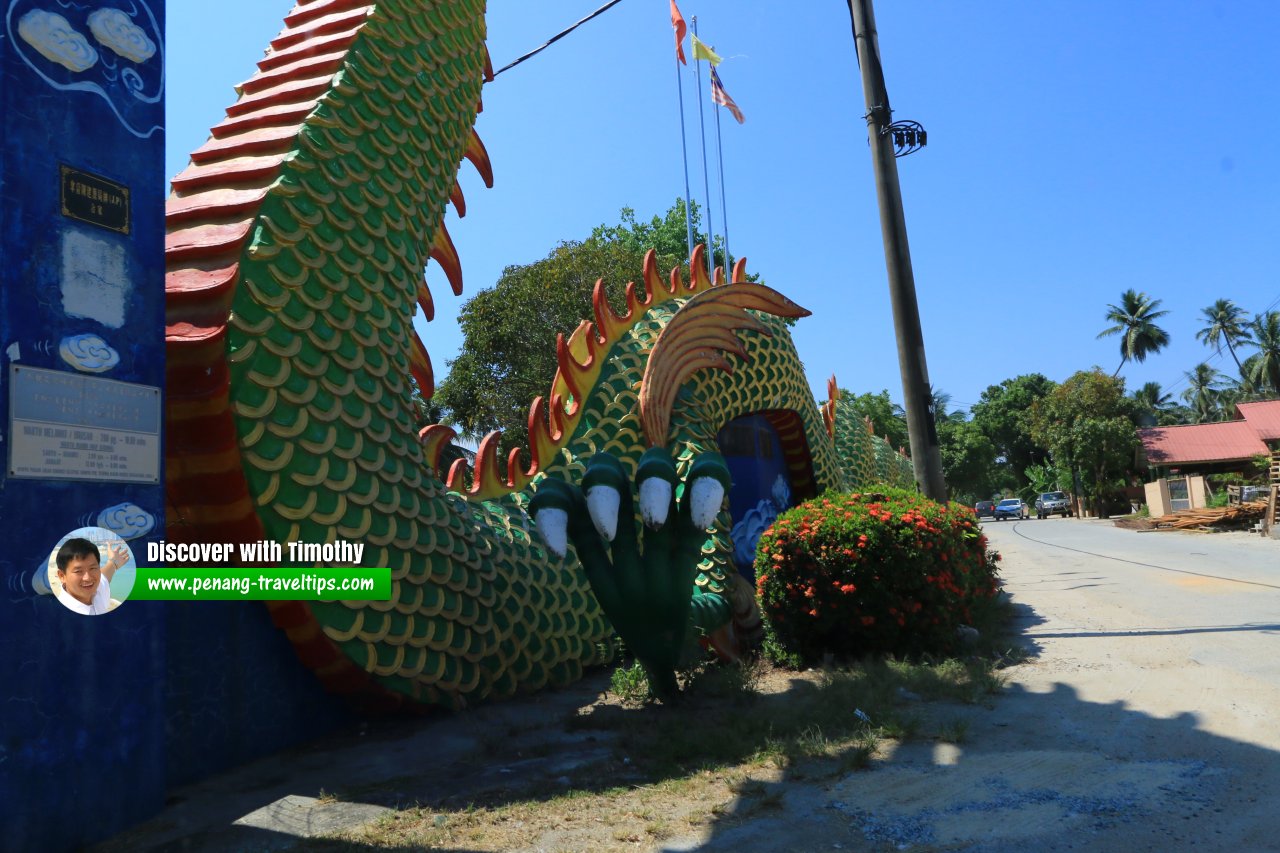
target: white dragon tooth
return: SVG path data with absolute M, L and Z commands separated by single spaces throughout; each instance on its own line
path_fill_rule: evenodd
M 672 484 L 661 477 L 654 476 L 642 481 L 639 488 L 639 499 L 641 515 L 646 525 L 653 529 L 660 528 L 667 520 L 672 494 Z
M 540 534 L 550 550 L 558 557 L 563 558 L 567 552 L 567 532 L 568 516 L 566 510 L 551 508 L 541 508 L 535 515 L 535 522 Z
M 698 477 L 693 483 L 690 492 L 690 517 L 696 529 L 705 530 L 712 525 L 721 508 L 725 491 L 723 485 L 713 477 Z
M 620 502 L 620 493 L 612 487 L 603 485 L 596 485 L 586 491 L 586 502 L 593 524 L 602 537 L 611 543 L 616 535 Z

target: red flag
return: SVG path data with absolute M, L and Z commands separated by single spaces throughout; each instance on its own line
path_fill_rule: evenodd
M 676 51 L 678 59 L 682 64 L 687 64 L 686 58 L 683 49 L 683 41 L 688 28 L 674 0 L 670 0 L 671 21 L 675 32 Z
M 744 117 L 741 111 L 733 100 L 724 89 L 716 70 L 713 66 L 711 72 L 711 95 L 714 102 L 719 105 L 726 107 L 740 124 L 744 122 Z

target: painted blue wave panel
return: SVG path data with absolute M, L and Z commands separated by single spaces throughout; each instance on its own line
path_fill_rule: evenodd
M 40 589 L 38 577 L 59 540 L 73 528 L 107 526 L 133 542 L 137 560 L 146 563 L 142 536 L 164 528 L 163 485 L 121 475 L 141 457 L 115 453 L 112 445 L 142 428 L 117 429 L 122 398 L 140 395 L 146 402 L 147 430 L 153 429 L 163 377 L 164 0 L 0 0 L 0 254 L 0 530 L 0 679 L 5 699 L 0 720 L 0 800 L 8 817 L 1 849 L 59 850 L 81 847 L 148 817 L 163 804 L 165 793 L 165 662 L 168 656 L 164 606 L 127 602 L 102 616 L 80 616 Z M 88 439 L 27 434 L 29 441 L 13 441 L 13 416 L 41 419 L 52 413 Z M 66 382 L 13 382 L 13 370 L 53 371 Z M 91 821 L 68 820 L 59 808 L 69 802 L 93 803 Z M 20 455 L 38 452 L 53 460 L 46 468 L 31 459 L 14 469 L 14 447 Z M 11 472 L 66 471 L 57 479 Z M 42 386 L 69 389 L 61 398 Z

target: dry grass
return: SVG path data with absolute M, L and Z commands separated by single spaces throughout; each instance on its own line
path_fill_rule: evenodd
M 947 661 L 932 665 L 884 662 L 798 673 L 755 664 L 742 668 L 711 667 L 686 675 L 686 693 L 675 705 L 637 704 L 636 692 L 608 693 L 566 717 L 523 724 L 506 735 L 521 739 L 521 756 L 544 757 L 498 784 L 474 784 L 460 772 L 448 795 L 422 799 L 358 830 L 330 838 L 306 840 L 305 850 L 350 851 L 421 849 L 513 850 L 536 843 L 541 849 L 656 850 L 668 839 L 702 835 L 786 807 L 783 781 L 827 779 L 866 768 L 886 740 L 933 739 L 958 742 L 969 736 L 964 720 L 932 712 L 985 701 L 1002 683 L 993 663 Z M 503 746 L 492 738 L 482 739 L 464 769 L 477 773 L 501 763 Z M 594 757 L 566 771 L 537 769 L 541 760 L 548 766 L 587 746 Z M 364 790 L 359 800 L 377 801 L 376 791 Z M 397 779 L 396 791 L 413 790 L 405 779 Z M 332 796 L 352 801 L 351 791 Z

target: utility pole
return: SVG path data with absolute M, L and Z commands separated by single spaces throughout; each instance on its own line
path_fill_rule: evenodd
M 871 0 L 848 0 L 867 111 L 866 117 L 873 163 L 898 351 L 911 453 L 916 482 L 923 494 L 936 501 L 945 502 L 947 498 L 932 404 L 932 400 L 894 149 L 889 102 L 881 65 Z

